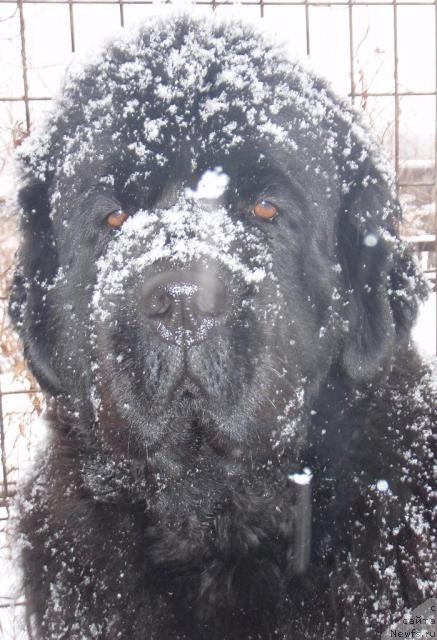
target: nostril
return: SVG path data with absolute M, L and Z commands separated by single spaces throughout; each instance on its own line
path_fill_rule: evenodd
M 156 288 L 147 295 L 146 300 L 146 309 L 147 315 L 152 316 L 162 316 L 166 314 L 171 308 L 173 301 L 171 296 L 165 289 L 161 288 Z
M 226 296 L 224 288 L 219 282 L 217 285 L 210 288 L 203 288 L 199 290 L 193 302 L 196 310 L 199 313 L 203 315 L 212 315 L 225 313 L 226 307 Z

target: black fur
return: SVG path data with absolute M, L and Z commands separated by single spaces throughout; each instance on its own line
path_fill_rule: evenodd
M 432 431 L 435 426 L 435 398 L 428 371 L 421 365 L 410 342 L 410 333 L 425 286 L 395 233 L 401 213 L 382 168 L 355 115 L 320 82 L 286 61 L 258 34 L 244 27 L 180 18 L 146 25 L 130 43 L 114 43 L 82 72 L 67 79 L 63 95 L 45 128 L 21 150 L 22 243 L 11 298 L 11 313 L 21 333 L 28 363 L 49 399 L 50 440 L 20 503 L 27 603 L 35 639 L 157 640 L 376 639 L 394 618 L 432 595 L 435 532 L 432 528 Z M 303 575 L 294 571 L 295 492 L 286 477 L 309 467 L 313 476 L 311 559 Z M 218 167 L 230 180 L 220 197 L 207 200 L 191 195 L 202 175 Z M 270 222 L 252 214 L 258 199 L 274 203 L 279 214 Z M 104 221 L 119 207 L 131 216 L 122 228 L 114 231 Z M 162 311 L 162 286 L 171 308 Z M 177 294 L 172 278 L 188 288 Z

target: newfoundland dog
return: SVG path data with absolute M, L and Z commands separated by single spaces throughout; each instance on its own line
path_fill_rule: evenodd
M 386 170 L 352 109 L 333 95 L 325 84 L 293 63 L 262 33 L 243 25 L 175 15 L 146 22 L 136 33 L 114 40 L 85 66 L 71 70 L 46 122 L 29 138 L 19 151 L 22 242 L 11 298 L 11 313 L 21 334 L 28 363 L 48 398 L 51 436 L 22 495 L 20 525 L 29 625 L 34 638 L 48 640 L 318 640 L 378 638 L 390 623 L 434 594 L 435 533 L 432 528 L 432 434 L 436 397 L 429 372 L 418 362 L 409 334 L 426 287 L 396 234 L 400 213 Z

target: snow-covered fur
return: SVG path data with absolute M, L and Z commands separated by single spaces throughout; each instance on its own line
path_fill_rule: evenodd
M 435 392 L 410 343 L 410 331 L 425 287 L 396 233 L 400 212 L 385 168 L 354 112 L 320 81 L 291 61 L 262 33 L 242 25 L 174 16 L 145 23 L 135 34 L 115 40 L 87 64 L 70 72 L 46 122 L 20 149 L 22 242 L 10 309 L 22 336 L 27 361 L 49 399 L 50 440 L 20 498 L 22 551 L 30 625 L 35 638 L 47 640 L 126 640 L 373 639 L 395 618 L 432 595 L 436 542 L 432 524 L 432 429 L 435 425 Z M 298 568 L 297 532 L 302 532 L 295 485 L 287 477 L 313 478 L 310 562 Z

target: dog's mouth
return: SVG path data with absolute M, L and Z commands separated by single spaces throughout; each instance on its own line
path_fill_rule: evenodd
M 206 399 L 207 393 L 202 384 L 189 373 L 187 371 L 173 386 L 170 392 L 170 401 L 182 403 L 184 405 L 194 405 L 203 401 Z
M 185 374 L 183 378 L 172 389 L 171 399 L 177 406 L 177 411 L 187 419 L 189 424 L 189 435 L 187 432 L 190 454 L 197 458 L 204 456 L 209 459 L 211 452 L 222 459 L 231 460 L 237 460 L 241 454 L 217 428 L 217 424 L 212 418 L 208 409 L 208 395 L 202 384 L 189 374 Z

